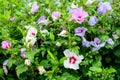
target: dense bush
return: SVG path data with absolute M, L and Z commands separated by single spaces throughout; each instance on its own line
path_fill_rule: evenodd
M 18 80 L 16 79 L 24 80 L 28 80 L 26 79 L 33 80 L 120 80 L 120 34 L 120 4 L 119 0 L 0 0 L 0 40 L 1 44 L 0 51 L 0 79 L 7 80 Z

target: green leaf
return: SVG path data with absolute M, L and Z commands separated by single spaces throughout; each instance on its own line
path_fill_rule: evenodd
M 107 72 L 109 73 L 113 73 L 117 71 L 113 68 L 111 66 L 110 69 L 109 68 Z
M 39 51 L 39 49 L 35 49 L 37 50 L 33 50 L 25 53 L 26 54 L 26 58 L 28 58 L 32 63 L 34 59 L 34 57 Z
M 20 74 L 28 70 L 28 67 L 26 65 L 22 64 L 20 66 L 19 64 L 16 68 L 16 73 L 19 79 Z
M 55 60 L 55 59 L 52 53 L 48 50 L 47 51 L 48 53 L 53 60 Z
M 67 57 L 62 57 L 60 60 L 60 64 L 64 64 L 63 63 L 66 58 Z
M 0 75 L 3 75 L 4 73 L 3 69 L 1 67 L 0 69 Z
M 120 59 L 120 50 L 115 50 L 114 52 L 115 56 L 119 57 Z
M 54 41 L 55 37 L 53 33 L 51 31 L 50 33 L 50 39 Z
M 11 10 L 9 11 L 5 14 L 6 20 L 9 20 L 11 12 Z
M 90 69 L 91 71 L 99 73 L 102 72 L 102 69 L 98 67 L 90 67 Z

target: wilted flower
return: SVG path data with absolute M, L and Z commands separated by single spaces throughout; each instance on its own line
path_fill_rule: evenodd
M 62 15 L 57 11 L 53 12 L 52 13 L 52 17 L 53 21 L 54 21 L 60 17 Z
M 25 59 L 24 65 L 25 63 L 28 67 L 31 63 L 29 59 Z
M 14 21 L 15 19 L 15 17 L 11 17 L 10 20 L 10 21 Z
M 113 36 L 114 39 L 118 39 L 120 37 L 115 33 L 117 32 L 113 32 L 112 36 Z
M 75 35 L 80 36 L 81 36 L 81 37 L 85 35 L 85 33 L 87 30 L 88 29 L 83 27 L 79 27 L 75 29 Z
M 40 32 L 42 35 L 43 36 L 49 35 L 49 31 L 46 29 L 42 29 L 44 30 L 40 30 Z
M 110 38 L 108 40 L 107 38 L 107 43 L 111 44 L 109 45 L 114 45 L 114 41 Z
M 67 32 L 66 30 L 62 30 L 58 35 L 58 36 L 67 37 L 67 34 L 66 36 Z
M 96 38 L 93 39 L 95 40 L 90 42 L 93 47 L 93 51 L 99 50 L 100 48 L 105 46 L 106 42 L 100 44 L 100 39 Z
M 98 21 L 98 18 L 95 16 L 91 16 L 88 22 L 90 26 L 94 26 Z
M 88 13 L 84 11 L 83 11 L 82 7 L 79 8 L 71 9 L 70 12 L 72 15 L 70 19 L 70 21 L 73 20 L 77 21 L 76 22 L 81 24 L 84 20 L 84 18 L 88 16 Z
M 109 2 L 100 2 L 98 7 L 97 12 L 100 14 L 105 14 L 107 11 L 112 10 L 111 6 Z
M 7 75 L 8 73 L 7 67 L 8 61 L 9 60 L 5 60 L 3 63 L 3 69 L 5 74 Z
M 7 41 L 2 41 L 1 45 L 2 43 L 2 48 L 5 49 L 7 49 L 11 47 L 11 43 L 10 43 Z
M 46 12 L 50 13 L 50 9 L 45 9 Z
M 97 0 L 87 0 L 86 4 L 84 5 L 88 6 L 92 4 L 92 3 L 96 1 Z
M 31 9 L 31 13 L 34 14 L 36 11 L 37 13 L 37 11 L 39 7 L 37 4 L 37 2 L 34 2 Z
M 45 16 L 41 16 L 38 20 L 38 23 L 43 23 L 47 25 L 48 23 L 48 21 Z
M 46 71 L 43 66 L 38 66 L 39 74 L 41 75 L 46 72 Z
M 90 42 L 85 39 L 85 37 L 82 37 L 82 46 L 89 48 L 88 47 L 90 46 Z
M 58 42 L 57 41 L 56 46 L 60 47 L 62 45 L 60 44 L 62 43 Z
M 79 69 L 79 63 L 81 63 L 84 58 L 81 54 L 81 56 L 77 56 L 74 52 L 72 52 L 68 49 L 67 48 L 64 52 L 64 54 L 67 58 L 68 59 L 64 61 L 64 67 L 67 68 L 74 69 L 75 70 Z
M 71 5 L 71 8 L 78 8 L 78 5 L 75 5 L 73 2 Z

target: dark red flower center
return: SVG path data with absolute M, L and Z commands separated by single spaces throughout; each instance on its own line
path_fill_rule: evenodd
M 69 58 L 69 61 L 71 64 L 75 64 L 76 60 L 77 59 L 73 56 Z
M 35 33 L 34 32 L 30 33 L 33 35 L 31 36 L 35 36 Z
M 78 15 L 77 21 L 81 21 L 81 18 L 83 17 L 79 16 Z

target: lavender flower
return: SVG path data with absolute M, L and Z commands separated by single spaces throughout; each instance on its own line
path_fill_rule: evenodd
M 98 38 L 94 38 L 94 41 L 91 41 L 90 43 L 93 47 L 93 51 L 99 50 L 100 48 L 105 46 L 106 42 L 100 44 L 100 40 Z
M 105 14 L 107 11 L 112 10 L 111 6 L 109 2 L 103 2 L 105 3 L 101 2 L 100 2 L 97 10 L 98 14 Z
M 94 26 L 98 21 L 98 18 L 95 16 L 91 16 L 88 22 L 90 26 Z
M 88 29 L 83 27 L 79 27 L 75 29 L 75 35 L 80 36 L 81 36 L 81 37 L 85 35 L 85 33 L 87 30 Z
M 114 41 L 110 38 L 108 40 L 107 38 L 107 43 L 111 44 L 109 45 L 114 45 Z
M 53 12 L 52 13 L 52 17 L 53 21 L 54 21 L 62 15 L 57 11 Z
M 7 66 L 9 60 L 5 60 L 3 63 L 3 69 L 5 74 L 7 75 L 8 74 L 8 70 L 6 66 Z
M 34 14 L 36 11 L 37 13 L 37 11 L 39 7 L 37 4 L 37 2 L 34 2 L 31 9 L 31 13 Z
M 88 47 L 90 46 L 90 42 L 85 39 L 85 37 L 82 37 L 82 46 L 89 48 Z
M 41 23 L 48 24 L 48 21 L 45 16 L 41 16 L 38 20 L 38 23 Z

